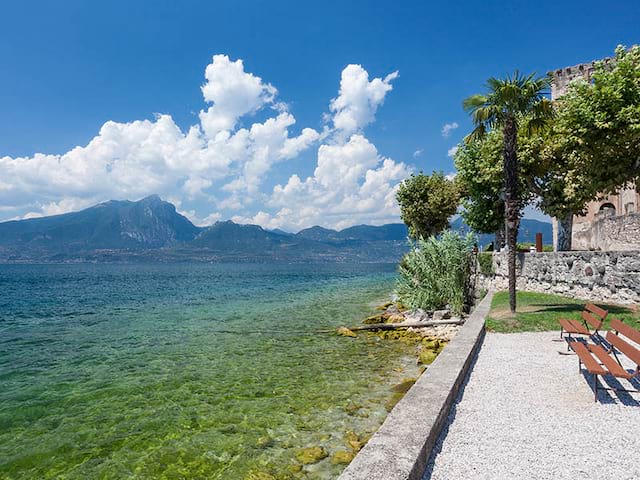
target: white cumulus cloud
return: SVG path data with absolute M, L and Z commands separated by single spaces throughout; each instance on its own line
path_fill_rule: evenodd
M 450 133 L 459 127 L 459 126 L 457 122 L 454 122 L 450 123 L 446 123 L 443 127 L 442 126 L 441 133 L 443 137 L 448 137 L 452 134 Z
M 361 65 L 348 65 L 342 72 L 337 96 L 331 100 L 324 130 L 297 127 L 295 117 L 278 97 L 278 90 L 260 77 L 246 71 L 242 59 L 232 60 L 227 55 L 215 55 L 205 71 L 205 82 L 201 88 L 206 108 L 200 111 L 197 123 L 183 131 L 167 113 L 148 119 L 123 122 L 107 121 L 88 143 L 57 155 L 40 153 L 22 157 L 0 156 L 0 219 L 34 217 L 68 212 L 110 199 L 137 199 L 155 193 L 175 204 L 179 211 L 199 225 L 207 225 L 223 218 L 294 230 L 317 224 L 338 228 L 360 223 L 380 224 L 399 220 L 399 213 L 395 195 L 398 183 L 411 172 L 408 166 L 381 155 L 364 134 L 365 127 L 375 121 L 376 112 L 392 89 L 392 81 L 398 77 L 398 72 L 370 80 L 368 72 Z M 288 180 L 274 187 L 265 185 L 274 167 L 297 157 L 317 147 L 314 173 L 305 178 L 287 171 Z M 262 121 L 246 122 L 259 111 L 265 113 Z
M 363 135 L 355 134 L 343 144 L 321 145 L 318 152 L 317 166 L 313 175 L 302 181 L 298 175 L 293 174 L 285 185 L 275 185 L 268 205 L 278 210 L 272 215 L 262 212 L 255 216 L 237 219 L 249 223 L 257 223 L 267 228 L 282 228 L 290 230 L 297 230 L 318 224 L 326 225 L 335 228 L 341 228 L 358 223 L 382 224 L 399 220 L 399 210 L 395 197 L 398 183 L 410 174 L 410 169 L 403 163 L 399 163 L 379 155 L 377 149 Z
M 374 120 L 377 109 L 382 104 L 387 93 L 392 90 L 391 81 L 398 77 L 398 71 L 390 73 L 384 78 L 375 78 L 369 82 L 369 73 L 360 65 L 350 64 L 342 71 L 339 95 L 330 102 L 330 110 L 333 114 L 333 127 L 340 132 L 345 139 L 352 134 L 359 131 Z
M 214 137 L 218 132 L 233 129 L 238 119 L 247 114 L 256 112 L 265 105 L 273 103 L 277 93 L 277 89 L 270 84 L 264 83 L 260 77 L 245 72 L 242 60 L 231 61 L 227 55 L 215 55 L 211 64 L 206 67 L 205 73 L 206 83 L 201 87 L 205 101 L 213 103 L 206 111 L 200 111 L 200 118 L 202 126 L 209 137 Z

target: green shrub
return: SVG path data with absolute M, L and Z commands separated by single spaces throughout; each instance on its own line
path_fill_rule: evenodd
M 527 250 L 531 249 L 529 248 L 536 245 L 535 244 L 530 242 L 526 242 L 522 243 L 518 242 L 517 245 L 518 250 Z M 545 244 L 543 244 L 543 252 L 553 252 L 553 245 Z
M 453 312 L 462 313 L 467 294 L 470 266 L 471 251 L 474 241 L 474 236 L 470 234 L 465 237 L 456 232 L 446 231 L 439 238 L 430 237 L 426 240 L 418 240 L 410 252 L 406 254 L 399 266 L 399 277 L 396 287 L 396 293 L 401 303 L 413 308 L 420 308 L 430 310 L 443 308 L 448 304 Z
M 486 252 L 480 252 L 477 257 L 479 269 L 482 274 L 486 276 L 491 276 L 495 274 L 493 263 L 493 254 Z

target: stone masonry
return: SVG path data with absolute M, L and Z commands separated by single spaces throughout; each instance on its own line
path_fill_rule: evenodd
M 596 217 L 592 222 L 578 223 L 574 223 L 573 234 L 573 248 L 583 250 L 600 250 L 605 251 L 640 250 L 640 212 L 619 216 L 606 216 Z M 587 224 L 587 228 L 582 227 Z
M 640 251 L 614 252 L 580 251 L 582 252 L 559 252 L 525 253 L 517 254 L 517 288 L 523 290 L 557 294 L 587 300 L 625 304 L 640 303 Z M 493 259 L 495 276 L 479 278 L 476 287 L 486 289 L 492 287 L 498 290 L 508 289 L 508 273 L 506 253 L 495 253 Z

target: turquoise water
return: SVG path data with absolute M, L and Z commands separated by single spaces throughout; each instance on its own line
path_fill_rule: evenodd
M 378 302 L 387 299 L 395 276 L 393 265 L 256 265 L 248 264 L 194 265 L 0 265 L 0 478 L 20 479 L 45 478 L 85 479 L 102 478 L 205 478 L 210 479 L 335 478 L 344 466 L 332 464 L 330 458 L 301 469 L 294 455 L 303 447 L 322 446 L 330 455 L 345 448 L 344 435 L 350 431 L 363 435 L 374 432 L 386 415 L 384 404 L 392 395 L 390 387 L 415 371 L 409 346 L 364 335 L 352 339 L 318 331 L 359 322 Z

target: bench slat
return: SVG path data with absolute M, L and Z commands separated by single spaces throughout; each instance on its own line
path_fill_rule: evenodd
M 621 352 L 637 365 L 640 366 L 640 350 L 628 343 L 623 339 L 612 331 L 607 331 L 606 339 L 610 344 Z
M 608 311 L 591 303 L 590 303 L 585 306 L 585 309 L 599 317 L 600 317 L 601 320 L 605 320 L 608 314 Z
M 594 374 L 601 375 L 605 375 L 606 371 L 601 367 L 591 354 L 585 345 L 581 342 L 573 341 L 569 343 L 570 348 L 575 352 L 581 361 L 585 366 L 589 373 Z
M 633 375 L 629 373 L 619 365 L 615 359 L 609 354 L 599 345 L 589 344 L 588 348 L 600 361 L 604 365 L 611 375 L 615 376 L 615 377 L 628 379 L 633 377 Z
M 585 311 L 584 310 L 581 314 L 582 318 L 593 328 L 598 331 L 601 328 L 603 321 L 596 317 Z
M 560 319 L 559 322 L 560 324 L 567 333 L 579 334 L 586 335 L 590 335 L 590 332 L 580 322 L 576 320 L 564 319 Z
M 640 345 L 640 332 L 629 325 L 618 319 L 612 317 L 611 322 L 611 329 L 616 331 L 620 333 L 634 342 Z

